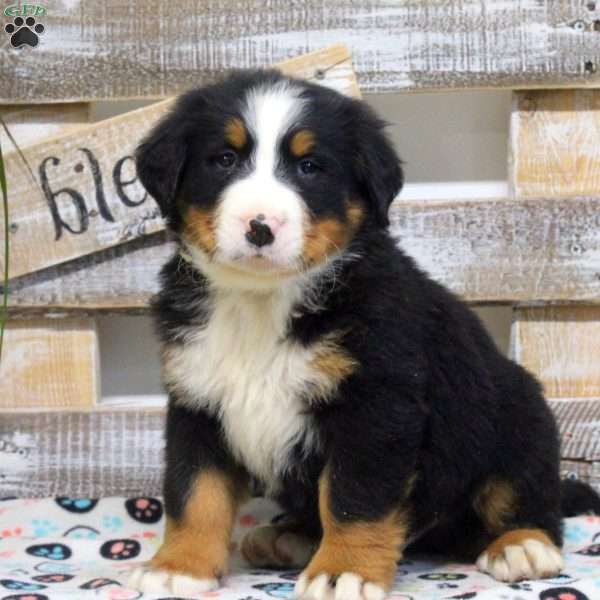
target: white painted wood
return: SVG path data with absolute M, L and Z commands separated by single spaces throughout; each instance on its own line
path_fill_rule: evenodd
M 69 495 L 73 497 L 132 496 L 144 493 L 161 494 L 164 439 L 164 411 L 31 412 L 5 413 L 0 420 L 0 496 L 41 497 Z
M 509 200 L 505 199 L 404 201 L 400 198 L 391 207 L 391 230 L 402 246 L 430 275 L 473 303 L 505 302 L 557 302 L 586 301 L 594 304 L 600 301 L 600 228 L 598 224 L 600 200 L 591 198 Z M 150 297 L 157 289 L 157 274 L 175 248 L 163 243 L 163 233 L 75 261 L 15 280 L 11 285 L 10 305 L 14 311 L 109 310 L 145 310 Z
M 352 52 L 363 92 L 498 86 L 516 87 L 597 86 L 600 61 L 600 37 L 594 29 L 594 20 L 600 17 L 599 9 L 590 10 L 585 0 L 365 0 L 357 3 L 344 0 L 290 2 L 286 0 L 243 0 L 234 3 L 185 0 L 157 3 L 140 0 L 47 0 L 46 32 L 35 51 L 18 54 L 6 44 L 0 49 L 0 102 L 18 102 L 147 97 L 162 98 L 216 77 L 229 68 L 260 67 L 334 43 L 345 43 Z
M 10 188 L 11 258 L 10 273 L 13 278 L 111 247 L 160 230 L 164 227 L 158 208 L 137 180 L 132 156 L 136 146 L 148 131 L 174 104 L 170 100 L 90 125 L 26 148 L 22 153 L 11 153 L 6 157 L 5 166 Z M 277 67 L 289 74 L 312 79 L 351 95 L 359 94 L 347 49 L 341 46 L 335 46 L 324 50 L 289 60 Z M 0 256 L 0 270 L 4 260 Z
M 164 410 L 113 410 L 86 412 L 24 412 L 4 414 L 0 420 L 0 496 L 43 497 L 61 495 L 77 497 L 94 497 L 116 495 L 161 494 L 164 440 Z M 551 401 L 559 419 L 563 438 L 563 460 L 561 470 L 564 475 L 575 472 L 583 479 L 588 479 L 600 489 L 600 438 L 597 434 L 600 417 L 600 402 L 580 401 Z

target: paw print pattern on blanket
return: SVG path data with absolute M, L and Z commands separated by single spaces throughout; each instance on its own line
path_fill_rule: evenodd
M 112 515 L 104 515 L 102 519 L 102 526 L 104 530 L 109 531 L 115 533 L 123 528 L 123 521 L 120 517 Z
M 102 545 L 100 549 L 100 553 L 102 557 L 112 560 L 128 560 L 137 557 L 141 551 L 141 546 L 138 541 L 131 539 L 118 539 L 116 540 L 109 540 Z
M 63 573 L 49 573 L 51 574 L 40 575 L 32 577 L 33 580 L 42 583 L 50 584 L 59 583 L 63 583 L 68 581 L 74 578 L 74 575 Z
M 161 540 L 165 520 L 162 504 L 158 498 L 139 496 L 134 498 L 108 498 L 99 500 L 64 498 L 32 501 L 14 499 L 1 503 L 0 531 L 20 529 L 23 533 L 0 538 L 0 600 L 192 600 L 163 595 L 148 595 L 126 587 L 127 573 L 132 568 L 151 558 Z M 566 520 L 566 567 L 564 573 L 551 579 L 502 584 L 479 572 L 472 566 L 408 555 L 398 568 L 390 600 L 600 600 L 600 518 L 583 517 Z M 296 570 L 277 571 L 250 569 L 236 554 L 232 563 L 232 573 L 224 582 L 225 586 L 207 595 L 203 600 L 291 600 L 294 582 L 298 575 Z M 265 501 L 257 499 L 242 508 L 236 526 L 235 543 L 253 525 L 266 525 L 281 511 Z M 36 526 L 43 530 L 43 537 L 34 539 Z M 59 531 L 48 532 L 54 523 Z
M 22 595 L 12 595 L 3 597 L 2 600 L 49 600 L 48 596 L 40 594 L 32 594 Z
M 27 548 L 26 552 L 34 556 L 58 561 L 67 559 L 71 557 L 72 553 L 69 547 L 63 544 L 58 543 L 54 544 L 41 544 L 33 545 Z
M 48 586 L 39 584 L 10 579 L 0 579 L 0 585 L 6 589 L 15 591 L 19 591 L 28 592 L 44 589 Z
M 79 498 L 79 499 L 64 497 L 57 497 L 56 502 L 60 507 L 70 512 L 77 513 L 87 513 L 94 509 L 98 502 L 98 500 L 94 499 Z
M 131 498 L 125 502 L 125 506 L 128 513 L 134 520 L 147 524 L 157 523 L 162 518 L 163 512 L 162 503 L 155 498 L 149 497 Z
M 562 588 L 554 588 L 543 591 L 540 595 L 540 600 L 590 600 L 590 598 L 576 589 L 568 587 L 564 587 Z
M 35 537 L 46 537 L 58 532 L 59 528 L 56 524 L 46 519 L 33 519 L 32 522 L 33 533 Z

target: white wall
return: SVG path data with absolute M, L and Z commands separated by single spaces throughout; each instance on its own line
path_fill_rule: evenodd
M 505 189 L 507 173 L 507 151 L 510 92 L 482 91 L 425 94 L 370 96 L 366 98 L 390 124 L 389 131 L 404 161 L 407 181 L 406 197 L 413 196 L 447 195 L 449 189 L 457 197 L 482 193 L 482 189 L 493 195 Z M 160 383 L 158 353 L 150 319 L 142 317 L 119 317 L 99 318 L 102 371 L 102 388 L 103 402 L 118 404 L 161 402 L 163 398 Z M 508 306 L 477 309 L 501 349 L 507 351 L 512 310 Z M 100 103 L 94 107 L 93 120 L 101 119 L 144 105 L 142 102 L 132 103 Z

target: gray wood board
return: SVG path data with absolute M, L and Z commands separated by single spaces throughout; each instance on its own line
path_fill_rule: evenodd
M 159 494 L 162 477 L 164 413 L 160 410 L 146 411 L 114 411 L 88 412 L 28 412 L 0 414 L 0 496 L 39 497 L 66 495 L 77 497 L 94 497 L 110 495 L 132 496 L 142 492 Z
M 162 98 L 207 81 L 232 68 L 260 67 L 334 43 L 345 43 L 352 52 L 363 92 L 476 87 L 575 87 L 596 86 L 600 80 L 600 34 L 594 29 L 594 21 L 600 18 L 600 4 L 579 0 L 365 0 L 359 3 L 348 0 L 303 0 L 295 3 L 288 0 L 218 2 L 214 0 L 174 0 L 167 2 L 140 0 L 46 0 L 47 15 L 38 19 L 47 27 L 38 47 L 22 53 L 12 48 L 6 35 L 0 47 L 0 103 L 22 103 L 119 98 Z
M 0 496 L 41 497 L 64 495 L 75 497 L 130 496 L 161 493 L 164 440 L 164 411 L 154 410 L 106 410 L 90 412 L 8 412 L 0 414 Z M 576 476 L 585 481 L 589 481 L 600 490 L 600 466 L 598 444 L 598 417 L 600 413 L 600 401 L 550 401 L 559 419 L 563 443 L 561 472 L 563 476 Z
M 472 303 L 600 302 L 600 198 L 553 198 L 548 199 L 504 199 L 396 201 L 391 209 L 391 232 L 398 238 L 400 246 L 416 259 L 418 264 L 435 278 Z M 11 283 L 10 306 L 19 313 L 31 310 L 39 312 L 109 310 L 144 310 L 158 285 L 157 273 L 173 251 L 164 234 L 159 233 L 55 267 L 16 279 Z

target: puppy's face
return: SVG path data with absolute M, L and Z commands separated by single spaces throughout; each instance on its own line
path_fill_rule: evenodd
M 398 160 L 380 130 L 382 126 L 365 106 L 324 88 L 284 77 L 274 72 L 236 75 L 225 82 L 184 96 L 172 114 L 157 128 L 139 149 L 138 168 L 143 183 L 159 203 L 172 228 L 177 231 L 195 260 L 212 272 L 218 266 L 258 277 L 290 277 L 314 268 L 344 251 L 362 227 L 386 225 L 387 207 L 401 186 L 402 179 Z M 370 142 L 376 146 L 364 148 Z

